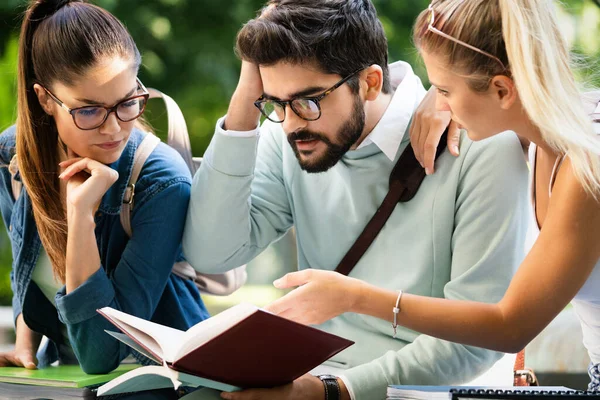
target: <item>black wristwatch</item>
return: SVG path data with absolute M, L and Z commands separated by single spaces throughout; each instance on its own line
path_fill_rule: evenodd
M 318 375 L 318 378 L 323 382 L 325 391 L 325 400 L 340 400 L 341 396 L 339 383 L 336 376 L 330 375 Z

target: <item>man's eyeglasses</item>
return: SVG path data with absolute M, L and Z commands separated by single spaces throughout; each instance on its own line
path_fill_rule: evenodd
M 149 95 L 148 91 L 138 78 L 136 80 L 138 85 L 137 91 L 142 93 L 123 100 L 111 107 L 97 106 L 87 106 L 75 108 L 69 108 L 48 89 L 42 86 L 48 95 L 62 108 L 70 113 L 76 126 L 82 130 L 93 130 L 103 125 L 107 119 L 111 112 L 115 112 L 116 117 L 123 122 L 129 122 L 136 119 L 141 116 L 145 109 Z
M 497 57 L 489 53 L 467 43 L 451 36 L 445 33 L 434 27 L 435 21 L 435 14 L 432 1 L 428 8 L 430 12 L 430 22 L 427 29 L 432 32 L 447 39 L 459 44 L 470 49 L 486 56 L 498 62 L 501 66 L 504 71 L 508 70 L 507 69 L 502 61 Z
M 319 119 L 322 115 L 320 101 L 336 89 L 345 83 L 355 75 L 365 68 L 361 68 L 341 80 L 318 96 L 310 97 L 297 98 L 286 101 L 267 99 L 261 96 L 254 104 L 266 118 L 275 123 L 281 123 L 285 120 L 286 114 L 286 109 L 288 105 L 297 116 L 307 121 L 314 121 Z

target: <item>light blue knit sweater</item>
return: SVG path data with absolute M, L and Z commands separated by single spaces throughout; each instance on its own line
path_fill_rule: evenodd
M 280 126 L 266 121 L 260 129 L 260 137 L 234 137 L 224 134 L 219 124 L 201 167 L 194 178 L 191 200 L 183 243 L 185 256 L 197 270 L 206 273 L 218 273 L 246 263 L 292 227 L 296 228 L 299 263 L 300 268 L 334 269 L 377 209 L 388 190 L 388 179 L 394 163 L 374 143 L 347 153 L 339 163 L 325 173 L 309 174 L 301 170 Z M 515 269 L 522 260 L 527 223 L 527 168 L 520 145 L 514 133 L 508 132 L 475 144 L 463 136 L 458 159 L 446 153 L 439 158 L 435 174 L 426 178 L 414 200 L 398 205 L 383 230 L 350 275 L 384 288 L 420 295 L 497 303 L 503 296 Z M 460 384 L 471 380 L 492 366 L 501 353 L 451 343 L 399 328 L 396 340 L 388 322 L 362 315 L 346 313 L 324 324 L 319 328 L 355 341 L 355 345 L 333 358 L 334 365 L 345 368 L 344 379 L 355 399 L 384 399 L 387 384 Z M 384 118 L 387 129 L 394 130 L 393 118 L 403 110 L 388 109 Z M 406 134 L 395 159 L 409 143 Z M 402 131 L 394 133 L 403 135 L 407 125 L 399 121 Z

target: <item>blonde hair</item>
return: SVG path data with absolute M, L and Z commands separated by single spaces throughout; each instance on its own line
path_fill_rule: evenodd
M 496 75 L 509 75 L 515 82 L 522 105 L 529 118 L 540 130 L 543 139 L 552 149 L 560 154 L 568 154 L 575 174 L 585 190 L 596 198 L 600 198 L 600 144 L 593 130 L 590 117 L 585 113 L 582 97 L 574 78 L 568 46 L 559 29 L 552 0 L 441 0 L 433 3 L 436 28 L 453 37 L 498 57 L 508 69 L 504 71 L 497 61 L 429 31 L 430 13 L 427 9 L 418 16 L 414 31 L 414 41 L 419 48 L 445 55 L 447 63 L 468 76 L 468 83 L 473 90 L 482 91 L 487 89 L 492 78 Z

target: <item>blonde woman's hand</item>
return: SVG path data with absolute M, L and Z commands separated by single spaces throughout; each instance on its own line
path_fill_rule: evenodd
M 361 281 L 332 271 L 306 269 L 301 271 L 290 273 L 275 281 L 274 285 L 279 289 L 298 287 L 292 291 L 264 308 L 269 311 L 288 319 L 307 325 L 314 325 L 322 323 L 346 312 L 352 312 L 365 284 Z
M 438 144 L 446 128 L 448 127 L 447 146 L 451 154 L 455 156 L 459 156 L 459 149 L 460 129 L 457 123 L 451 120 L 451 113 L 448 111 L 438 111 L 436 107 L 436 89 L 433 85 L 424 98 L 415 112 L 409 131 L 411 143 L 416 157 L 428 174 L 432 174 L 434 171 L 435 156 Z
M 105 193 L 117 180 L 119 176 L 117 172 L 111 168 L 97 161 L 87 158 L 75 157 L 63 162 L 59 164 L 63 171 L 60 175 L 59 178 L 67 182 L 66 189 L 66 193 L 67 213 L 69 217 L 73 212 L 80 213 L 93 214 Z

